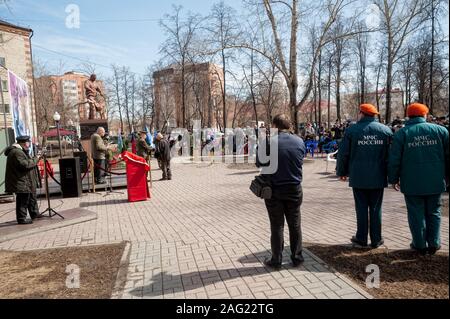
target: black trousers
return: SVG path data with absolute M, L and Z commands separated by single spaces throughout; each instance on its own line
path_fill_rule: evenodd
M 29 212 L 30 216 L 32 219 L 36 218 L 39 214 L 37 199 L 37 197 L 35 193 L 17 193 L 16 196 L 16 218 L 18 222 L 21 221 L 25 221 L 27 217 L 27 211 Z
M 372 245 L 380 242 L 382 238 L 382 208 L 384 189 L 374 189 L 370 190 L 366 189 L 353 189 L 357 219 L 357 231 L 356 236 L 357 240 L 366 245 L 368 241 L 368 233 L 370 236 Z
M 303 261 L 302 250 L 302 243 L 301 220 L 300 208 L 303 198 L 302 190 L 297 187 L 291 188 L 293 190 L 278 190 L 274 189 L 273 198 L 265 201 L 270 221 L 271 231 L 271 239 L 272 261 L 276 263 L 282 263 L 282 255 L 284 248 L 284 232 L 285 218 L 288 224 L 290 241 L 291 259 L 294 261 Z
M 103 182 L 104 180 L 105 173 L 101 169 L 97 168 L 97 166 L 102 167 L 100 168 L 105 169 L 106 167 L 106 160 L 104 159 L 94 159 L 95 169 L 94 167 L 94 172 L 95 180 L 98 184 L 98 182 Z
M 172 174 L 171 170 L 170 161 L 161 161 L 162 177 L 164 179 L 170 179 L 172 178 Z

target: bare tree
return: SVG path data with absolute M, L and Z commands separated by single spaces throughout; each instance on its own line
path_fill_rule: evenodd
M 348 6 L 356 1 L 352 0 L 328 0 L 320 4 L 320 8 L 314 8 L 321 11 L 328 13 L 318 35 L 317 48 L 313 55 L 308 73 L 304 92 L 298 103 L 298 37 L 300 13 L 298 8 L 299 4 L 299 0 L 284 1 L 262 0 L 263 7 L 270 24 L 273 40 L 275 44 L 276 52 L 275 56 L 265 50 L 264 47 L 256 47 L 243 43 L 238 47 L 246 48 L 257 52 L 270 60 L 279 69 L 285 80 L 289 91 L 290 101 L 291 118 L 294 124 L 297 134 L 299 129 L 298 114 L 299 110 L 307 100 L 313 88 L 314 71 L 321 50 L 323 46 L 332 40 L 329 32 L 336 20 L 338 15 Z M 279 30 L 280 26 L 280 20 L 286 21 L 286 17 L 290 21 L 290 25 L 287 38 L 283 37 Z M 277 19 L 277 14 L 280 10 L 275 10 L 274 5 L 282 5 L 286 10 L 280 14 L 282 16 Z M 339 35 L 344 38 L 352 34 Z M 285 53 L 286 49 L 289 52 Z
M 387 61 L 386 80 L 386 110 L 385 119 L 387 123 L 391 121 L 391 96 L 393 85 L 393 80 L 394 68 L 400 57 L 404 45 L 407 40 L 414 32 L 420 28 L 424 20 L 423 16 L 426 11 L 427 0 L 410 0 L 406 1 L 392 0 L 374 0 L 374 3 L 378 8 L 383 19 L 381 30 L 385 37 L 386 45 L 387 49 L 386 54 Z
M 182 7 L 180 6 L 173 6 L 174 14 L 172 15 L 165 15 L 163 20 L 160 21 L 160 25 L 168 36 L 161 48 L 161 53 L 165 54 L 165 58 L 179 66 L 181 70 L 181 104 L 182 126 L 187 128 L 188 124 L 186 118 L 186 66 L 190 63 L 192 63 L 191 52 L 195 39 L 196 34 L 198 31 L 202 20 L 199 15 L 189 14 L 184 22 L 181 17 Z
M 34 91 L 36 110 L 37 133 L 41 136 L 48 131 L 53 122 L 53 115 L 57 108 L 58 99 L 57 94 L 57 83 L 49 76 L 50 72 L 48 71 L 47 66 L 37 59 L 35 59 L 33 68 L 34 72 Z
M 235 9 L 225 4 L 223 0 L 213 5 L 212 11 L 208 25 L 209 25 L 210 37 L 212 40 L 212 45 L 217 47 L 220 55 L 220 60 L 223 71 L 222 108 L 223 106 L 223 127 L 227 128 L 227 105 L 226 101 L 227 93 L 227 76 L 228 69 L 227 64 L 229 57 L 228 49 L 227 48 L 235 45 L 239 37 L 240 31 L 238 27 L 239 25 L 235 17 L 236 17 L 237 13 Z
M 353 42 L 356 49 L 355 53 L 357 58 L 356 63 L 358 70 L 359 94 L 359 104 L 362 104 L 366 102 L 366 89 L 367 85 L 366 81 L 367 77 L 368 55 L 370 35 L 364 31 L 366 28 L 362 22 L 359 22 L 357 26 L 358 33 L 356 34 Z

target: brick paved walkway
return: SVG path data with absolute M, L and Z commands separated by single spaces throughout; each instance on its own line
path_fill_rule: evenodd
M 174 164 L 173 169 L 174 180 L 169 182 L 154 181 L 153 197 L 151 201 L 128 204 L 125 194 L 91 195 L 76 199 L 60 201 L 55 200 L 59 211 L 80 206 L 96 212 L 98 216 L 97 220 L 50 231 L 0 244 L 0 249 L 24 250 L 130 241 L 132 245 L 126 286 L 121 298 L 363 298 L 370 297 L 345 277 L 331 272 L 326 265 L 306 250 L 305 263 L 301 268 L 293 269 L 286 263 L 281 272 L 272 272 L 262 266 L 262 262 L 268 255 L 270 233 L 267 214 L 263 202 L 252 195 L 247 188 L 257 171 L 229 169 L 226 164 Z M 325 173 L 325 161 L 318 159 L 313 163 L 305 165 L 304 200 L 302 207 L 302 223 L 305 243 L 346 244 L 354 233 L 356 225 L 351 188 Z M 387 189 L 385 196 L 383 230 L 387 248 L 400 249 L 409 247 L 410 238 L 403 195 Z M 448 250 L 448 218 L 443 216 L 442 229 L 443 249 Z M 153 171 L 154 180 L 161 178 L 160 172 Z M 1 205 L 1 211 L 5 211 L 8 207 Z M 285 262 L 290 260 L 286 251 Z M 286 228 L 286 243 L 289 243 Z

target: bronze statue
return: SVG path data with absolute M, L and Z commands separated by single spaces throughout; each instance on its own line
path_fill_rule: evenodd
M 96 75 L 92 74 L 89 79 L 90 80 L 85 81 L 84 85 L 87 102 L 89 105 L 89 120 L 93 120 L 96 116 L 96 112 L 100 113 L 101 119 L 106 119 L 106 107 L 97 101 L 97 92 L 106 100 L 105 96 L 96 82 Z

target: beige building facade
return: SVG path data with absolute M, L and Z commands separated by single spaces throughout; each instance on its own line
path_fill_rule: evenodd
M 184 87 L 185 85 L 185 123 L 183 123 L 183 112 L 182 103 L 183 99 L 182 88 L 182 71 L 180 66 L 173 66 L 158 71 L 153 74 L 154 81 L 155 113 L 154 128 L 162 130 L 168 127 L 173 128 L 192 127 L 194 120 L 200 120 L 203 127 L 217 128 L 223 125 L 222 105 L 223 79 L 223 69 L 211 63 L 203 63 L 201 64 L 192 64 L 185 66 Z

